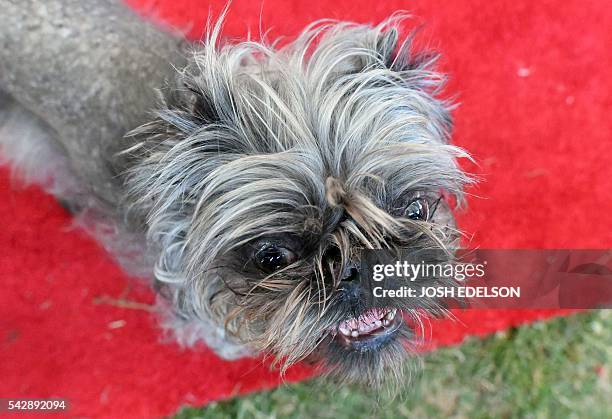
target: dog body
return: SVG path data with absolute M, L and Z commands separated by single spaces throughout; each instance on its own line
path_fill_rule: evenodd
M 444 79 L 432 69 L 436 54 L 411 52 L 409 39 L 399 42 L 399 17 L 374 26 L 332 22 L 314 23 L 292 42 L 278 49 L 256 42 L 219 45 L 220 21 L 210 30 L 203 45 L 187 45 L 179 36 L 154 28 L 114 1 L 75 0 L 23 1 L 0 0 L 1 53 L 0 62 L 0 145 L 27 178 L 47 185 L 134 273 L 154 276 L 157 289 L 173 315 L 166 323 L 187 345 L 201 339 L 223 356 L 230 358 L 261 351 L 272 352 L 285 366 L 313 356 L 339 378 L 377 383 L 399 370 L 411 332 L 396 310 L 419 321 L 418 310 L 399 301 L 380 308 L 368 304 L 361 281 L 359 249 L 451 249 L 458 240 L 446 198 L 451 195 L 461 202 L 463 186 L 472 181 L 457 165 L 456 159 L 467 154 L 448 143 L 451 127 L 447 103 L 434 97 Z M 429 301 L 432 313 L 439 308 Z

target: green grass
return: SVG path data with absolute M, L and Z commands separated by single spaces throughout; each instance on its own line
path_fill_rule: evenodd
M 319 378 L 303 383 L 283 386 L 277 389 L 208 405 L 202 409 L 184 409 L 176 415 L 177 419 L 210 418 L 374 418 L 429 418 L 442 417 L 465 418 L 612 418 L 612 374 L 610 362 L 612 354 L 612 310 L 600 310 L 552 320 L 499 333 L 483 340 L 471 339 L 459 347 L 442 349 L 424 357 L 422 372 L 402 391 L 400 397 L 390 397 L 356 386 L 335 386 Z

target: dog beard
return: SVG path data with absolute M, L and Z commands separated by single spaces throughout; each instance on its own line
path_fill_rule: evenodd
M 165 88 L 163 103 L 153 120 L 128 134 L 129 146 L 118 161 L 128 168 L 126 206 L 130 215 L 145 222 L 149 242 L 156 244 L 160 254 L 155 271 L 158 285 L 180 319 L 211 322 L 224 329 L 227 339 L 244 345 L 254 352 L 272 353 L 284 368 L 304 359 L 313 360 L 338 379 L 379 384 L 392 377 L 401 382 L 401 365 L 410 350 L 414 327 L 426 315 L 436 315 L 445 311 L 438 301 L 423 301 L 419 308 L 400 299 L 387 301 L 385 306 L 376 306 L 367 295 L 360 253 L 362 249 L 408 250 L 439 249 L 450 261 L 458 236 L 448 202 L 462 203 L 464 186 L 473 180 L 458 167 L 457 158 L 469 155 L 448 143 L 451 126 L 449 103 L 436 97 L 445 79 L 433 70 L 437 54 L 413 51 L 410 36 L 399 42 L 400 16 L 376 26 L 323 22 L 310 27 L 292 42 L 279 49 L 252 42 L 218 46 L 219 22 L 208 34 L 205 44 L 191 55 L 190 64 L 180 71 L 176 83 Z

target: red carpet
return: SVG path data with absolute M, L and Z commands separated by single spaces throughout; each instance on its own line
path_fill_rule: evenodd
M 409 9 L 426 25 L 420 38 L 444 52 L 443 69 L 451 74 L 448 92 L 457 94 L 462 106 L 455 112 L 456 126 L 455 142 L 471 151 L 481 164 L 468 169 L 481 173 L 486 181 L 473 191 L 469 210 L 460 216 L 460 227 L 474 234 L 473 245 L 498 248 L 599 248 L 612 246 L 612 167 L 608 154 L 612 141 L 612 78 L 612 9 L 606 1 L 569 0 L 556 2 L 512 1 L 397 1 L 373 2 L 368 0 L 302 1 L 266 0 L 261 13 L 264 28 L 273 27 L 271 35 L 293 35 L 312 20 L 329 17 L 376 23 L 398 9 Z M 153 295 L 134 281 L 130 290 L 125 276 L 90 238 L 69 228 L 70 218 L 54 201 L 37 189 L 12 190 L 6 170 L 0 172 L 0 218 L 5 221 L 0 231 L 0 358 L 0 396 L 61 397 L 71 400 L 70 416 L 107 417 L 157 417 L 175 412 L 183 404 L 199 405 L 208 401 L 279 384 L 278 375 L 259 359 L 224 363 L 204 348 L 184 352 L 172 343 L 162 343 L 155 320 L 146 309 Z M 539 311 L 480 311 L 456 313 L 460 322 L 441 321 L 433 324 L 433 346 L 459 343 L 467 334 L 479 335 L 558 313 Z M 209 10 L 220 11 L 225 1 L 179 0 L 130 0 L 132 4 L 176 25 L 191 27 L 190 36 L 199 36 Z M 234 0 L 224 33 L 242 38 L 249 28 L 257 34 L 261 2 Z M 310 374 L 306 368 L 291 369 L 286 380 L 297 380 Z M 113 301 L 122 297 L 134 302 L 130 307 L 118 307 Z

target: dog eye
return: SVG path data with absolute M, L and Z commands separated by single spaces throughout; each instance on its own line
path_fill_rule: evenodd
M 254 258 L 257 265 L 261 270 L 267 273 L 272 273 L 294 262 L 296 259 L 295 253 L 288 249 L 275 244 L 271 244 L 263 247 L 256 253 Z
M 429 217 L 429 205 L 427 201 L 423 199 L 417 198 L 408 205 L 404 213 L 404 217 L 414 220 L 419 220 L 426 221 Z

